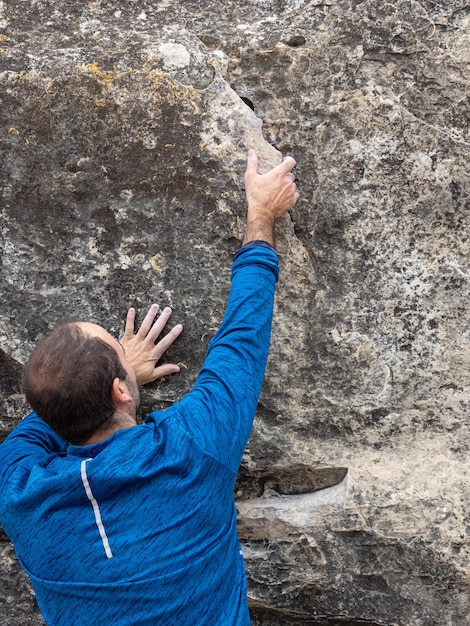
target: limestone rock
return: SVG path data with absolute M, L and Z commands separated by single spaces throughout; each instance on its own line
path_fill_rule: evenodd
M 288 154 L 296 156 L 301 202 L 277 227 L 281 268 L 271 354 L 257 417 L 237 483 L 240 535 L 246 557 L 253 624 L 465 626 L 470 613 L 469 480 L 468 214 L 469 18 L 465 0 L 395 0 L 384 4 L 366 0 L 229 0 L 219 4 L 197 0 L 76 3 L 69 0 L 0 1 L 0 117 L 2 253 L 0 336 L 1 431 L 3 436 L 27 410 L 19 389 L 20 368 L 37 339 L 63 315 L 98 322 L 119 334 L 129 305 L 144 309 L 153 301 L 174 306 L 174 319 L 186 328 L 169 356 L 183 365 L 183 374 L 147 388 L 142 411 L 168 405 L 190 389 L 225 307 L 231 258 L 241 241 L 244 221 L 243 171 L 246 148 L 256 148 L 266 169 Z M 42 624 L 27 580 L 16 564 L 5 536 L 0 537 L 0 624 Z

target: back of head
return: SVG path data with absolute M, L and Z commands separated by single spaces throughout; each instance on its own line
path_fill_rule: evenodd
M 88 439 L 96 430 L 112 420 L 115 409 L 111 394 L 113 380 L 117 377 L 124 381 L 126 373 L 115 350 L 107 343 L 97 337 L 87 336 L 75 322 L 65 322 L 55 327 L 34 349 L 26 365 L 23 377 L 23 390 L 29 403 L 39 416 L 56 432 L 70 443 L 79 445 Z

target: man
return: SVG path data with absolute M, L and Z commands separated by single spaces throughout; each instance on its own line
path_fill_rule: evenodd
M 83 322 L 59 324 L 34 350 L 24 371 L 25 394 L 35 412 L 26 417 L 0 446 L 0 521 L 14 544 L 20 563 L 32 580 L 41 612 L 49 626 L 168 626 L 245 626 L 249 624 L 244 563 L 237 535 L 233 491 L 237 471 L 252 426 L 268 354 L 275 284 L 278 276 L 277 258 L 273 248 L 273 222 L 295 204 L 298 198 L 292 170 L 296 162 L 290 157 L 264 175 L 258 174 L 258 157 L 250 150 L 245 177 L 248 212 L 243 246 L 234 257 L 231 290 L 223 322 L 210 343 L 202 369 L 191 392 L 165 411 L 151 413 L 144 424 L 136 426 L 136 410 L 139 403 L 138 386 L 180 369 L 172 364 L 155 367 L 155 363 L 183 329 L 177 325 L 164 339 L 155 344 L 172 311 L 166 308 L 155 323 L 156 307 L 152 305 L 138 332 L 134 334 L 134 309 L 128 311 L 125 333 L 120 344 L 98 325 Z

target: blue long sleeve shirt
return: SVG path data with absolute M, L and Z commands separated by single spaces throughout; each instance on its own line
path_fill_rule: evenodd
M 68 445 L 34 413 L 24 418 L 0 447 L 0 521 L 14 545 L 20 563 L 32 581 L 41 612 L 49 626 L 133 626 L 249 626 L 245 568 L 236 529 L 236 514 L 233 492 L 236 475 L 253 422 L 268 355 L 275 285 L 279 273 L 275 251 L 261 244 L 242 247 L 233 261 L 231 290 L 223 322 L 210 343 L 202 369 L 191 392 L 166 410 L 149 414 L 145 424 L 118 431 L 104 441 L 88 446 Z

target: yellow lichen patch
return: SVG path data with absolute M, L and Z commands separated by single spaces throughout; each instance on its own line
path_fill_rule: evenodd
M 161 94 L 161 88 L 165 86 L 168 90 L 165 99 L 170 105 L 174 105 L 183 102 L 189 103 L 193 109 L 195 113 L 199 113 L 200 109 L 196 101 L 200 97 L 198 92 L 194 87 L 183 85 L 177 82 L 170 72 L 161 70 L 156 64 L 160 59 L 157 57 L 151 59 L 144 53 L 141 57 L 143 61 L 142 72 L 150 79 L 152 86 L 157 94 Z
M 158 273 L 162 273 L 163 270 L 160 264 L 162 264 L 164 260 L 163 254 L 159 253 L 156 253 L 155 255 L 151 257 L 150 262 L 151 267 Z
M 90 63 L 75 66 L 79 72 L 95 78 L 103 87 L 108 94 L 114 91 L 114 96 L 121 105 L 129 100 L 134 101 L 137 93 L 139 99 L 150 96 L 154 105 L 165 102 L 170 105 L 189 104 L 195 113 L 199 113 L 200 109 L 197 101 L 201 98 L 197 90 L 192 87 L 178 83 L 170 72 L 164 71 L 156 65 L 159 59 L 155 58 L 149 59 L 146 55 L 142 55 L 142 68 L 127 67 L 126 71 L 103 70 L 97 61 Z M 98 96 L 95 100 L 95 105 L 99 107 L 106 107 L 106 99 Z M 132 85 L 120 79 L 133 76 Z
M 224 73 L 226 69 L 227 65 L 227 61 L 224 59 L 218 58 L 214 56 L 210 56 L 207 60 L 207 63 L 211 65 L 215 70 Z
M 6 36 L 8 35 L 0 34 L 0 43 L 8 41 L 10 41 L 10 37 Z
M 145 70 L 159 68 L 161 61 L 160 55 L 143 53 L 139 56 L 143 62 L 143 69 Z
M 115 81 L 122 77 L 126 73 L 122 71 L 107 71 L 100 68 L 99 64 L 96 60 L 95 62 L 76 66 L 77 70 L 82 73 L 87 74 L 96 78 L 106 89 L 109 93 L 111 91 L 112 85 Z

